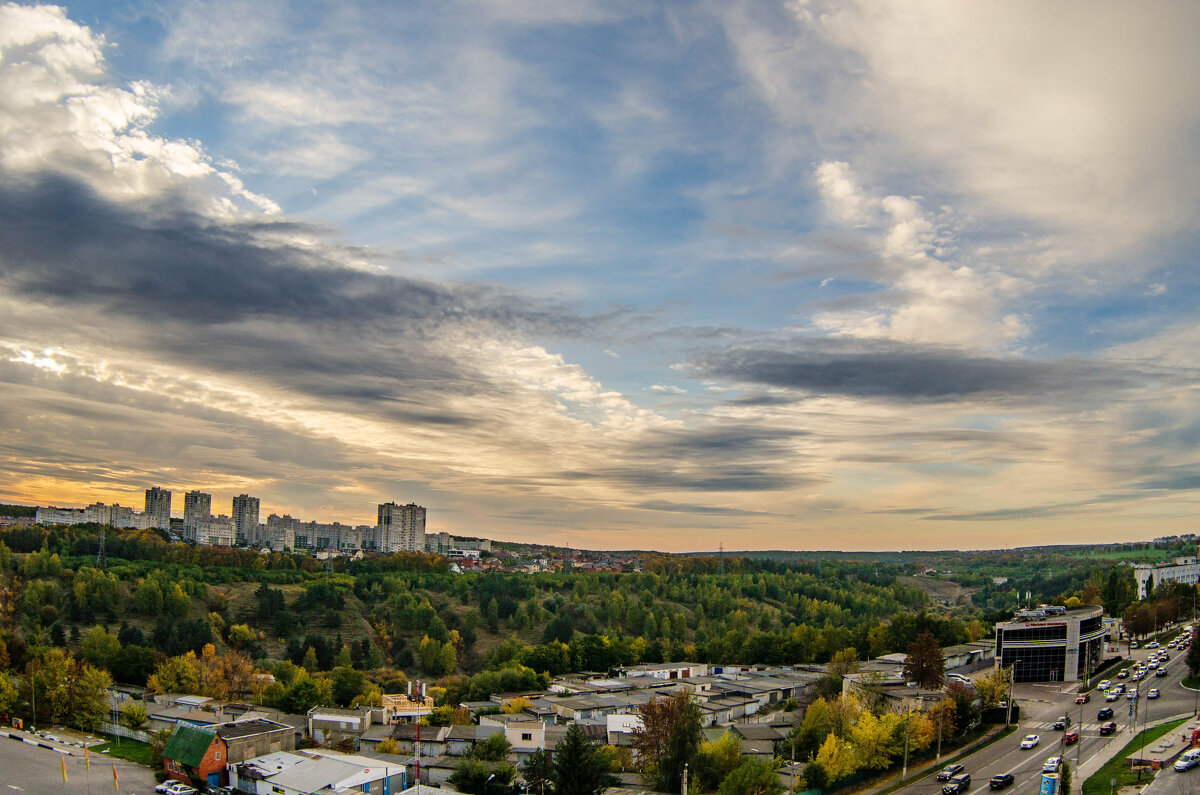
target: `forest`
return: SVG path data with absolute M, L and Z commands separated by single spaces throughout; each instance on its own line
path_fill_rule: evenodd
M 990 637 L 993 624 L 1028 598 L 1035 602 L 1099 604 L 1136 623 L 1193 607 L 1167 587 L 1153 602 L 1136 603 L 1132 569 L 1100 548 L 1091 555 L 1053 548 L 985 553 L 902 553 L 886 559 L 817 557 L 689 556 L 645 554 L 637 572 L 454 573 L 445 558 L 424 554 L 373 555 L 320 561 L 308 554 L 271 553 L 173 543 L 157 532 L 106 528 L 106 565 L 98 567 L 99 526 L 79 525 L 71 527 L 12 526 L 0 529 L 0 666 L 22 676 L 22 688 L 0 682 L 0 712 L 17 713 L 52 686 L 53 671 L 74 665 L 73 681 L 114 681 L 179 692 L 246 696 L 261 680 L 254 671 L 270 671 L 276 681 L 252 695 L 285 710 L 302 711 L 318 703 L 349 705 L 397 690 L 414 677 L 431 684 L 445 708 L 433 719 L 449 720 L 459 700 L 481 700 L 496 692 L 544 687 L 551 676 L 584 671 L 606 672 L 623 665 L 680 660 L 748 664 L 817 664 L 903 652 L 925 631 L 944 647 Z M 949 586 L 958 590 L 955 599 L 934 598 Z M 1181 550 L 1163 545 L 1164 557 Z

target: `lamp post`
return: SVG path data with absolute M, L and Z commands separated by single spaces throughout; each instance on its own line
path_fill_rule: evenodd
M 905 727 L 904 756 L 902 771 L 902 781 L 907 777 L 909 745 L 909 730 L 911 715 L 911 702 L 907 704 Z
M 1013 686 L 1015 682 L 1015 667 L 1022 661 L 1018 659 L 1011 662 L 1010 667 L 1010 681 L 1009 694 L 1007 703 L 1006 726 L 1011 725 L 1011 721 L 1013 700 Z

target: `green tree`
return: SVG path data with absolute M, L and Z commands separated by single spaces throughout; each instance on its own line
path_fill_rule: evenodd
M 1186 663 L 1192 676 L 1200 675 L 1200 641 L 1193 639 L 1189 646 L 1186 659 Z
M 830 782 L 828 773 L 824 767 L 818 761 L 814 760 L 806 765 L 804 771 L 804 778 L 806 786 L 812 789 L 822 789 L 828 786 Z
M 534 795 L 555 795 L 553 780 L 553 768 L 544 749 L 538 748 L 528 756 L 521 768 L 521 773 L 526 785 L 525 791 Z
M 80 649 L 80 653 L 88 662 L 101 667 L 111 669 L 114 661 L 121 649 L 121 644 L 116 636 L 108 633 L 106 629 L 100 626 L 96 626 L 91 628 L 83 638 Z
M 749 758 L 744 760 L 739 767 L 728 775 L 721 783 L 717 791 L 717 795 L 780 795 L 783 791 L 773 760 Z
M 148 715 L 146 706 L 143 702 L 131 700 L 122 705 L 120 723 L 132 731 L 143 731 L 148 725 Z
M 503 733 L 496 733 L 491 735 L 483 741 L 476 743 L 471 752 L 472 757 L 481 761 L 499 762 L 506 758 L 511 749 L 511 745 Z
M 903 672 L 906 679 L 928 690 L 940 690 L 945 682 L 945 665 L 944 654 L 941 646 L 931 632 L 925 630 L 908 646 L 903 668 Z
M 332 689 L 332 696 L 335 703 L 342 707 L 348 707 L 356 697 L 361 694 L 366 683 L 366 679 L 363 673 L 348 666 L 339 666 L 331 673 Z
M 15 712 L 21 701 L 19 689 L 13 684 L 11 679 L 7 674 L 0 671 L 0 713 L 11 714 Z
M 506 762 L 493 765 L 471 758 L 465 758 L 457 765 L 448 782 L 458 791 L 470 795 L 507 795 L 517 770 Z
M 576 723 L 568 728 L 564 741 L 556 747 L 553 762 L 553 788 L 556 795 L 601 795 L 607 788 L 618 785 L 619 780 L 609 772 L 607 760 L 600 754 L 598 745 L 588 740 Z

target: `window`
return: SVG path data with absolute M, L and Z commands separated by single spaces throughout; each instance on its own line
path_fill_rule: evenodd
M 532 740 L 532 732 L 523 732 L 521 735 L 521 740 L 527 742 Z

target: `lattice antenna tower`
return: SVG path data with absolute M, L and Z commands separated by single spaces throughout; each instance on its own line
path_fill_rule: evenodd
M 99 542 L 97 558 L 97 568 L 101 570 L 106 569 L 105 530 L 101 527 L 99 537 Z

